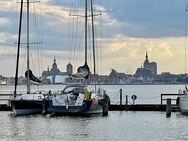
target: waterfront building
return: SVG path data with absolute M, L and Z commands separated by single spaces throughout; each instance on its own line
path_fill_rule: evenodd
M 112 70 L 108 77 L 108 83 L 113 84 L 122 83 L 126 80 L 126 76 L 125 73 L 119 73 L 114 69 L 112 69 Z
M 155 75 L 156 77 L 157 73 L 157 63 L 156 62 L 152 62 L 150 63 L 148 58 L 148 54 L 146 51 L 146 60 L 144 62 L 144 69 L 146 69 L 150 71 L 152 75 Z
M 147 51 L 146 54 L 146 58 L 143 65 L 145 67 L 141 68 L 143 67 L 137 69 L 135 74 L 134 75 L 136 78 L 141 77 L 145 77 L 143 78 L 149 77 L 149 78 L 157 76 L 157 63 L 155 62 L 149 62 L 148 55 Z
M 65 83 L 66 80 L 69 75 L 72 74 L 72 65 L 69 63 L 67 66 L 67 72 L 61 72 L 57 65 L 55 56 L 54 58 L 54 62 L 53 62 L 51 70 L 50 70 L 48 66 L 47 71 L 43 71 L 42 76 L 43 79 L 49 79 L 51 84 Z
M 73 68 L 72 64 L 69 63 L 67 66 L 67 74 L 72 75 L 73 73 Z

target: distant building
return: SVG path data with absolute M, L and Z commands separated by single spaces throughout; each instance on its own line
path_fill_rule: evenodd
M 152 62 L 150 63 L 149 61 L 147 51 L 146 53 L 146 58 L 143 65 L 145 67 L 141 68 L 143 67 L 137 69 L 135 74 L 133 75 L 136 77 L 153 77 L 157 76 L 157 63 L 156 62 Z
M 139 77 L 151 77 L 152 75 L 150 70 L 148 69 L 141 68 L 137 68 L 136 72 L 134 76 L 138 78 Z
M 123 83 L 124 82 L 126 77 L 125 73 L 118 73 L 116 70 L 112 69 L 112 70 L 108 77 L 108 83 L 112 84 L 119 83 Z
M 146 59 L 144 63 L 144 69 L 146 69 L 150 70 L 151 74 L 153 75 L 157 75 L 157 63 L 156 62 L 152 62 L 150 63 L 148 59 L 148 55 L 146 51 Z
M 72 64 L 69 63 L 67 66 L 67 74 L 72 75 L 73 73 L 73 68 Z
M 48 66 L 47 71 L 43 71 L 42 76 L 44 79 L 48 79 L 50 82 L 50 83 L 54 84 L 61 83 L 65 83 L 66 79 L 67 79 L 68 75 L 72 74 L 72 65 L 69 63 L 67 66 L 67 72 L 62 72 L 58 69 L 55 57 L 54 58 L 54 62 L 53 62 L 51 70 L 50 70 Z
M 57 66 L 55 56 L 54 58 L 54 62 L 53 62 L 51 70 L 50 70 L 48 66 L 47 71 L 43 71 L 42 76 L 43 78 L 47 78 L 49 76 L 54 76 L 59 74 L 60 72 L 60 71 Z

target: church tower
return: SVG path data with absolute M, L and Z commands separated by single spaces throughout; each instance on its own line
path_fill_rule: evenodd
M 155 62 L 149 62 L 148 56 L 148 52 L 146 50 L 146 58 L 144 62 L 144 69 L 150 70 L 150 71 L 152 75 L 157 75 L 157 63 Z
M 58 68 L 57 69 L 56 58 L 54 56 L 54 61 L 52 65 L 51 71 L 53 75 L 56 75 L 60 72 Z
M 67 66 L 67 74 L 72 75 L 73 71 L 73 67 L 72 64 L 69 63 Z

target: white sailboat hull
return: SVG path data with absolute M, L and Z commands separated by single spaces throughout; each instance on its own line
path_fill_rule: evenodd
M 179 97 L 180 99 L 179 104 L 180 102 L 180 109 L 183 114 L 188 114 L 188 95 L 184 95 Z

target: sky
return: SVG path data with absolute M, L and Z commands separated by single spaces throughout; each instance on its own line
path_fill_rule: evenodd
M 146 50 L 148 53 L 150 63 L 151 61 L 157 62 L 158 74 L 165 72 L 169 72 L 179 74 L 187 72 L 188 61 L 185 54 L 187 39 L 185 35 L 187 24 L 185 16 L 186 0 L 94 0 L 94 4 L 95 14 L 102 13 L 99 17 L 95 16 L 96 37 L 96 42 L 98 54 L 97 55 L 97 60 L 102 63 L 97 65 L 101 68 L 99 70 L 101 74 L 109 74 L 113 68 L 119 72 L 134 74 L 137 68 L 142 66 L 145 59 Z M 79 18 L 75 16 L 71 16 L 68 14 L 83 14 L 83 0 L 41 0 L 41 3 L 32 3 L 30 6 L 30 43 L 42 42 L 42 44 L 31 44 L 31 53 L 34 53 L 31 57 L 31 67 L 41 76 L 42 70 L 46 70 L 49 65 L 50 69 L 55 56 L 58 66 L 61 71 L 65 71 L 66 66 L 69 62 L 72 63 L 75 71 L 78 66 L 83 64 L 83 55 L 84 46 L 83 39 L 84 35 L 83 30 L 84 25 L 83 18 Z M 7 76 L 15 76 L 16 53 L 17 51 L 18 27 L 20 4 L 18 0 L 0 0 L 0 69 L 0 74 Z M 26 14 L 23 15 L 22 32 L 22 47 L 21 49 L 19 75 L 23 75 L 25 70 L 26 58 L 25 41 L 26 43 Z M 91 61 L 91 55 L 89 55 L 89 61 Z M 39 56 L 40 61 L 36 61 Z M 38 72 L 36 70 L 40 68 Z M 24 5 L 24 10 L 26 9 Z

